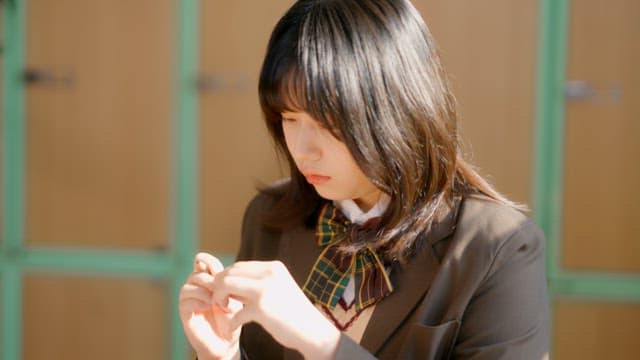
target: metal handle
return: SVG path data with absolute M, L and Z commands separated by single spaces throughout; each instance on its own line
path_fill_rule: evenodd
M 619 103 L 622 99 L 623 96 L 621 86 L 617 83 L 612 83 L 608 88 L 602 89 L 597 89 L 586 81 L 580 80 L 569 80 L 565 86 L 565 97 L 567 101 L 584 102 L 582 101 L 597 102 L 597 103 L 608 102 Z
M 208 92 L 212 92 L 222 90 L 225 88 L 224 79 L 220 76 L 213 74 L 207 74 L 205 75 L 199 75 L 195 82 L 196 87 L 199 91 Z
M 26 69 L 23 73 L 23 81 L 28 85 L 38 84 L 58 86 L 71 87 L 75 82 L 75 77 L 72 71 L 51 71 L 40 69 Z
M 250 88 L 249 81 L 246 75 L 229 76 L 225 76 L 226 74 L 213 73 L 211 74 L 202 74 L 198 75 L 195 81 L 195 85 L 198 90 L 202 92 L 245 92 Z

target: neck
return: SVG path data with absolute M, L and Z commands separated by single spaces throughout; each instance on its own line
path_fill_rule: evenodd
M 379 200 L 380 200 L 381 192 L 377 192 L 377 193 L 369 195 L 368 197 L 358 198 L 360 199 L 354 199 L 354 201 L 362 211 L 362 212 L 366 213 L 367 212 L 376 205 Z

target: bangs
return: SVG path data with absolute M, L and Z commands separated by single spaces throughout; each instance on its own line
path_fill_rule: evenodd
M 333 119 L 341 119 L 334 106 L 330 105 L 328 100 L 336 97 L 336 95 L 327 93 L 326 86 L 318 86 L 318 84 L 334 83 L 333 79 L 320 78 L 317 71 L 309 72 L 305 66 L 292 58 L 287 61 L 283 59 L 283 61 L 276 63 L 272 70 L 261 79 L 260 95 L 261 105 L 268 123 L 280 122 L 282 112 L 305 112 L 331 132 L 334 137 L 341 139 L 341 130 Z M 309 73 L 315 73 L 317 77 L 309 77 Z
M 308 100 L 306 94 L 304 78 L 301 74 L 301 72 L 293 59 L 287 61 L 283 59 L 283 61 L 276 63 L 273 69 L 261 79 L 260 93 L 261 103 L 265 114 L 280 116 L 281 112 L 292 111 L 290 112 L 308 111 Z
M 260 101 L 265 118 L 269 126 L 280 120 L 282 111 L 305 112 L 339 139 L 343 133 L 347 114 L 354 115 L 364 107 L 362 101 L 353 101 L 362 95 L 358 83 L 351 81 L 354 77 L 353 51 L 344 43 L 344 29 L 338 25 L 339 21 L 331 19 L 332 26 L 327 27 L 322 20 L 335 14 L 326 13 L 322 7 L 317 7 L 293 21 L 286 16 L 278 23 L 270 41 L 261 72 L 259 88 Z

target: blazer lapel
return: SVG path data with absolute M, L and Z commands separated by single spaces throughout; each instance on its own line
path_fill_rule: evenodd
M 434 254 L 432 247 L 435 243 L 448 237 L 454 232 L 460 202 L 456 201 L 448 214 L 427 233 L 420 251 L 404 266 L 397 265 L 392 268 L 391 279 L 395 291 L 388 297 L 377 304 L 361 340 L 360 345 L 368 350 L 375 355 L 396 330 L 402 324 L 422 298 L 429 288 L 435 275 L 438 271 L 439 263 Z
M 460 201 L 456 201 L 453 207 L 441 222 L 437 223 L 425 237 L 424 247 L 409 262 L 405 267 L 394 266 L 390 276 L 395 289 L 391 295 L 376 305 L 375 309 L 364 333 L 360 345 L 374 354 L 382 347 L 384 343 L 403 322 L 430 287 L 431 281 L 437 272 L 439 264 L 431 249 L 434 244 L 452 234 L 455 228 Z M 301 288 L 304 284 L 306 279 L 322 250 L 316 240 L 315 228 L 298 228 L 283 233 L 278 252 L 278 258 L 287 259 L 288 270 Z M 302 359 L 298 352 L 284 347 L 284 359 Z
M 287 259 L 287 266 L 289 271 L 300 287 L 304 285 L 306 279 L 322 250 L 322 248 L 317 244 L 315 232 L 315 228 L 311 229 L 301 227 L 287 232 L 283 233 L 278 254 L 279 258 Z

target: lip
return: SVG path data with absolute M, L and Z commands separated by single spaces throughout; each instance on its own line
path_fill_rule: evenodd
M 308 183 L 309 183 L 313 185 L 320 185 L 325 183 L 331 179 L 331 177 L 318 174 L 310 173 L 304 175 Z

